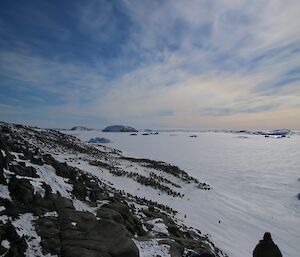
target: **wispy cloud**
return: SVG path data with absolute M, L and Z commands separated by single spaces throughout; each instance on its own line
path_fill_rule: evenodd
M 0 32 L 8 40 L 1 40 L 0 60 L 1 98 L 5 104 L 4 111 L 10 106 L 12 112 L 15 100 L 19 100 L 18 106 L 24 106 L 36 113 L 35 107 L 40 105 L 39 115 L 30 119 L 37 122 L 42 115 L 60 110 L 60 116 L 68 116 L 70 125 L 82 120 L 88 124 L 102 126 L 106 123 L 128 123 L 141 127 L 149 126 L 164 127 L 249 127 L 253 128 L 300 127 L 300 21 L 299 17 L 300 2 L 296 0 L 258 0 L 252 1 L 236 0 L 220 1 L 98 1 L 76 2 L 69 8 L 57 8 L 50 2 L 33 7 L 36 23 L 32 19 L 26 20 L 30 34 L 26 35 L 14 33 L 20 27 L 12 25 L 21 21 L 13 13 L 0 19 Z M 17 9 L 26 13 L 32 12 L 29 5 Z M 13 116 L 18 117 L 15 112 L 25 112 L 16 108 Z M 58 16 L 66 16 L 65 23 Z M 57 127 L 62 119 L 57 117 Z M 13 47 L 7 43 L 13 41 Z M 45 38 L 45 32 L 50 36 Z M 22 20 L 27 18 L 21 15 Z

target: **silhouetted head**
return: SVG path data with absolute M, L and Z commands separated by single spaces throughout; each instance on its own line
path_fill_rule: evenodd
M 263 240 L 266 241 L 272 240 L 271 234 L 269 232 L 265 232 L 264 237 L 263 235 Z

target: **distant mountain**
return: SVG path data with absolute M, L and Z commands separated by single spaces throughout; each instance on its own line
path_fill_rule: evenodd
M 75 131 L 76 130 L 83 131 L 87 131 L 92 130 L 83 126 L 74 126 L 76 127 L 72 127 L 71 130 Z
M 104 129 L 103 128 L 103 132 L 137 132 L 139 131 L 135 129 L 135 128 L 127 126 L 119 125 L 112 125 L 114 126 L 109 126 Z

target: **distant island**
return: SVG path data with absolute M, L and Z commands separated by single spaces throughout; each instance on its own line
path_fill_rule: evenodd
M 92 129 L 84 127 L 85 126 L 75 126 L 73 127 L 69 130 L 75 131 L 76 130 L 83 131 L 87 131 L 92 130 Z
M 89 143 L 96 144 L 108 143 L 112 142 L 108 139 L 103 137 L 95 137 L 97 138 L 92 138 L 87 142 Z
M 127 126 L 119 125 L 112 125 L 114 126 L 109 126 L 102 130 L 104 132 L 137 132 L 139 131 L 135 129 L 135 128 Z

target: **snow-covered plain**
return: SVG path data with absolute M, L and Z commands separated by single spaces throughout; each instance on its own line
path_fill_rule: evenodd
M 300 188 L 300 136 L 296 135 L 286 138 L 278 139 L 252 135 L 240 138 L 238 134 L 226 133 L 202 132 L 162 132 L 157 135 L 139 136 L 131 136 L 127 133 L 106 133 L 98 131 L 63 131 L 86 141 L 94 137 L 104 137 L 109 139 L 113 142 L 105 145 L 121 150 L 126 156 L 149 158 L 175 164 L 203 182 L 209 183 L 213 190 L 208 191 L 198 190 L 186 184 L 182 191 L 185 195 L 184 199 L 172 200 L 162 197 L 156 200 L 178 210 L 185 224 L 199 229 L 206 234 L 210 234 L 213 242 L 231 257 L 245 257 L 252 256 L 253 249 L 265 231 L 271 232 L 274 240 L 281 250 L 284 257 L 294 257 L 299 256 L 300 248 L 300 202 L 297 198 Z M 191 134 L 199 136 L 191 138 Z M 152 197 L 147 194 L 146 198 Z

